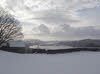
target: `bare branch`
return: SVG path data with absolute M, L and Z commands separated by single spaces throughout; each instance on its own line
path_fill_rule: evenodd
M 3 11 L 5 10 L 0 7 L 0 46 L 4 43 L 10 40 L 16 40 L 17 38 L 17 40 L 23 37 L 23 34 L 21 32 L 21 25 L 20 25 L 18 20 L 17 20 L 11 15 L 6 11 Z

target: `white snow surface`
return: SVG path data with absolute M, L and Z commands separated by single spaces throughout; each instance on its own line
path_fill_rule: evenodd
M 0 74 L 100 74 L 100 52 L 77 52 L 73 53 L 59 54 L 50 55 L 44 54 L 21 54 L 13 53 L 2 51 L 0 51 Z

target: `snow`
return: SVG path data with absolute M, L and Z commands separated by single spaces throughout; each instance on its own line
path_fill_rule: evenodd
M 73 53 L 61 54 L 50 55 L 44 54 L 21 54 L 13 53 L 2 51 L 0 51 L 0 74 L 100 74 L 100 52 L 77 52 Z

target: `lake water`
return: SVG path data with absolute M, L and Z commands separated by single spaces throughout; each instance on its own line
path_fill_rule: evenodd
M 30 48 L 35 48 L 48 49 L 53 49 L 51 50 L 56 49 L 64 49 L 73 48 L 69 46 L 39 46 L 39 47 L 35 45 L 34 46 L 30 46 Z

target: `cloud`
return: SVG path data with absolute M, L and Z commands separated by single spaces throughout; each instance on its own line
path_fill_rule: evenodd
M 76 18 L 75 20 L 70 14 L 66 14 L 62 12 L 58 12 L 55 10 L 45 10 L 43 11 L 37 12 L 36 14 L 36 18 L 33 18 L 33 20 L 36 19 L 34 20 L 38 20 L 42 21 L 47 24 L 52 24 L 50 25 L 55 24 L 57 25 L 58 24 L 70 23 L 74 23 L 80 21 Z
M 33 28 L 33 34 L 41 35 L 45 35 L 43 34 L 47 35 L 51 32 L 50 31 L 48 27 L 43 24 L 42 24 L 38 26 Z
M 62 25 L 58 26 L 60 27 L 56 27 L 52 30 L 56 30 L 56 31 L 51 32 L 49 28 L 46 27 L 46 25 L 41 25 L 35 28 L 33 28 L 33 32 L 37 32 L 38 33 L 33 33 L 33 37 L 34 35 L 38 36 L 43 37 L 45 38 L 46 37 L 50 37 L 48 38 L 54 40 L 52 38 L 56 39 L 57 41 L 57 39 L 60 40 L 72 40 L 77 39 L 92 38 L 98 38 L 96 39 L 100 38 L 100 28 L 98 29 L 97 30 L 96 26 L 81 27 L 75 28 L 76 27 L 72 27 L 66 24 Z
M 100 21 L 99 23 L 100 15 L 100 0 L 0 0 L 0 5 L 4 8 L 8 9 L 11 14 L 12 14 L 18 19 L 22 22 L 24 22 L 23 31 L 23 32 L 28 34 L 32 36 L 39 35 L 41 39 L 41 37 L 49 36 L 50 38 L 52 37 L 56 39 L 58 38 L 61 39 L 72 39 L 89 38 L 87 37 L 94 38 L 99 38 L 100 32 L 99 34 L 100 28 Z M 39 25 L 40 24 L 42 25 Z
M 33 12 L 35 11 L 40 14 L 41 14 L 41 16 L 46 18 L 48 19 L 44 22 L 46 22 L 50 20 L 54 18 L 56 19 L 55 21 L 52 20 L 51 22 L 53 21 L 53 22 L 58 21 L 57 22 L 60 20 L 61 22 L 59 23 L 64 22 L 62 21 L 65 20 L 68 22 L 72 21 L 73 22 L 75 20 L 77 20 L 77 10 L 81 10 L 85 8 L 92 8 L 100 5 L 100 1 L 98 0 L 60 0 L 62 1 L 54 0 L 35 0 L 37 1 L 31 0 L 4 0 L 6 1 L 2 3 L 2 7 L 4 3 L 5 5 L 6 3 L 6 8 L 7 8 L 15 15 L 20 19 L 20 18 L 27 19 L 27 22 L 29 18 L 38 18 L 40 17 L 42 19 L 40 16 L 35 16 L 36 13 Z M 58 18 L 61 18 L 64 19 L 62 20 L 58 19 Z M 43 17 L 43 22 L 45 20 Z M 58 13 L 55 13 L 56 12 Z
M 74 28 L 76 27 L 66 26 L 68 25 L 64 26 L 66 25 L 62 26 L 62 30 L 60 31 L 58 31 L 54 33 L 52 33 L 52 36 L 58 37 L 60 39 L 66 39 L 64 40 L 71 39 L 71 40 L 74 39 L 79 39 L 92 38 L 100 38 L 100 28 L 98 29 L 94 26 L 82 27 Z
M 86 22 L 85 25 L 90 25 L 88 24 L 96 26 L 97 24 L 97 26 L 100 25 L 100 20 L 99 22 L 100 16 L 99 12 L 100 14 L 100 7 L 95 7 L 97 8 L 90 8 L 82 10 L 79 11 L 79 13 L 83 22 Z M 88 19 L 88 20 L 87 21 L 87 19 Z

